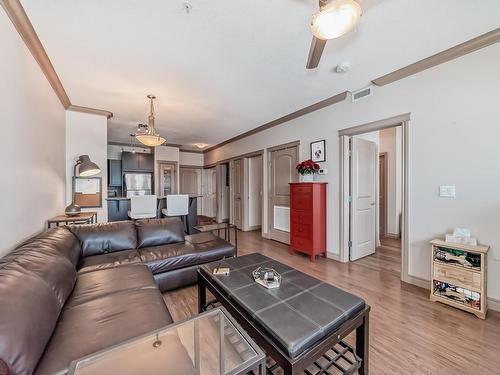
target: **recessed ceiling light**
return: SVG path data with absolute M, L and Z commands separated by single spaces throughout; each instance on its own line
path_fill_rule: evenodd
M 204 143 L 196 143 L 193 145 L 200 149 L 202 149 L 206 147 L 208 145 Z

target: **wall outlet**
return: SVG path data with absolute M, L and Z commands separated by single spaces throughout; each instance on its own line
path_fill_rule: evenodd
M 322 175 L 326 175 L 327 173 L 327 169 L 325 168 L 320 169 L 318 170 L 318 174 Z
M 451 198 L 455 198 L 456 196 L 456 187 L 453 185 L 441 185 L 443 186 L 439 186 L 439 196 L 442 197 Z

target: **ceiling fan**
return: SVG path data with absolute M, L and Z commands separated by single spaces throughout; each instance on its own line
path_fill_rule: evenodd
M 313 15 L 311 22 L 311 29 L 313 37 L 306 66 L 307 69 L 313 69 L 317 67 L 326 44 L 327 40 L 337 38 L 351 31 L 357 24 L 362 14 L 362 9 L 359 3 L 354 0 L 319 0 L 319 11 Z

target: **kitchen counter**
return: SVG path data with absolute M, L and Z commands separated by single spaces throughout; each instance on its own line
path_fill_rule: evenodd
M 110 201 L 129 200 L 131 199 L 128 197 L 109 197 L 105 199 L 107 200 Z M 189 195 L 189 198 L 200 198 L 203 196 L 199 195 Z M 167 196 L 157 196 L 157 198 L 158 200 L 167 198 L 165 197 Z
M 129 220 L 128 213 L 131 203 L 129 197 L 109 197 L 105 199 L 108 203 L 108 221 L 116 221 Z M 189 203 L 188 224 L 187 233 L 192 234 L 196 231 L 192 228 L 197 225 L 197 198 L 201 198 L 201 196 L 193 195 L 189 195 Z M 158 203 L 157 206 L 157 217 L 161 219 L 162 215 L 161 210 L 166 207 L 166 196 L 157 196 Z

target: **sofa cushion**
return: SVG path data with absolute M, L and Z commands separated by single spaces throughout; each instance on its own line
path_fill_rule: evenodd
M 167 309 L 160 292 L 156 289 L 148 288 L 115 293 L 98 298 L 73 306 L 64 309 L 50 341 L 36 371 L 37 375 L 51 375 L 66 371 L 70 364 L 74 360 L 140 335 L 144 334 L 172 323 L 172 319 Z
M 61 310 L 61 305 L 50 285 L 41 278 L 40 274 L 29 271 L 14 261 L 7 263 L 1 263 L 0 269 L 0 369 L 7 368 L 6 374 L 32 374 L 39 361 L 56 325 L 57 320 Z
M 176 243 L 184 241 L 184 226 L 182 222 L 179 218 L 166 218 L 162 219 L 144 219 L 135 221 L 137 232 L 138 248 L 148 247 Z
M 38 251 L 44 250 L 57 253 L 65 257 L 76 267 L 81 256 L 82 251 L 77 237 L 64 227 L 55 227 L 39 234 L 29 239 L 17 247 L 17 249 L 22 248 L 26 250 L 29 249 L 34 249 Z
M 60 305 L 62 307 L 72 292 L 76 279 L 76 271 L 74 266 L 70 263 L 68 259 L 61 255 L 44 249 L 36 250 L 30 246 L 25 249 L 25 247 L 18 248 L 4 258 L 4 261 L 9 259 L 11 264 L 15 264 L 21 267 L 26 272 L 34 273 L 52 290 Z
M 117 222 L 110 222 L 93 224 L 75 225 L 68 226 L 69 230 L 78 237 L 83 254 L 83 256 L 88 256 L 101 254 L 124 250 L 135 249 L 137 246 L 137 236 L 134 221 L 119 221 Z
M 149 269 L 145 265 L 138 264 L 93 271 L 79 274 L 72 294 L 64 307 L 74 306 L 109 294 L 121 292 L 128 290 L 148 288 L 152 288 L 157 289 L 157 285 Z
M 91 256 L 82 258 L 79 267 L 79 273 L 88 272 L 103 269 L 113 268 L 123 266 L 135 264 L 141 264 L 141 260 L 139 254 L 136 250 L 127 250 L 111 253 Z
M 142 262 L 147 265 L 154 274 L 165 272 L 183 267 L 197 265 L 228 257 L 234 256 L 234 246 L 227 242 L 211 234 L 203 233 L 198 238 L 198 235 L 186 236 L 186 239 L 191 238 L 195 239 L 192 241 L 160 246 L 144 248 L 138 250 Z

